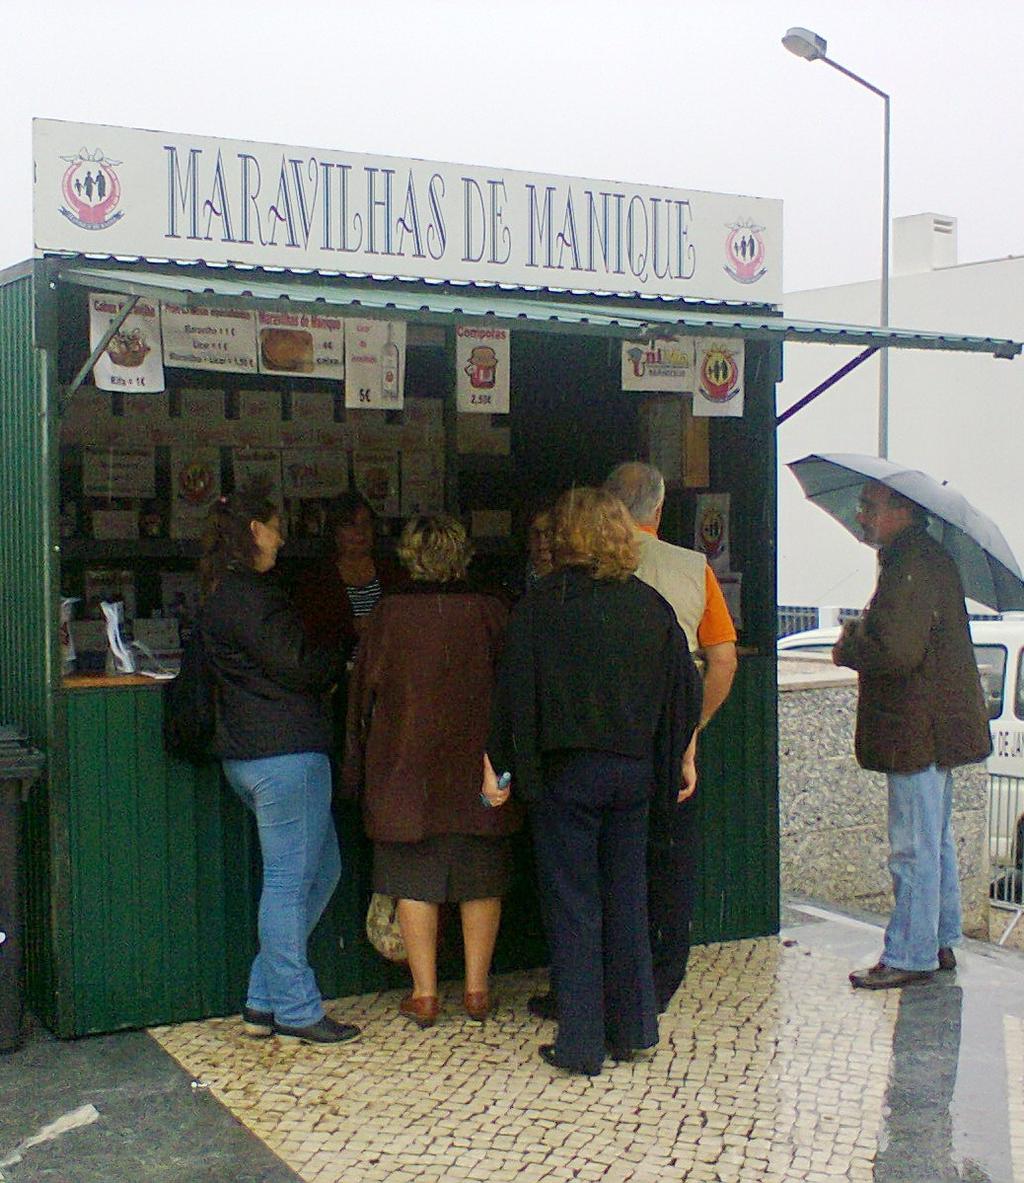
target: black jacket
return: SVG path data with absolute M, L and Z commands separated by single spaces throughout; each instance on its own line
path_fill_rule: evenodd
M 658 804 L 673 805 L 680 785 L 681 759 L 700 715 L 701 688 L 686 641 L 670 606 L 657 591 L 633 576 L 624 581 L 595 580 L 583 568 L 566 568 L 545 577 L 521 600 L 511 616 L 492 706 L 492 725 L 487 750 L 497 772 L 512 771 L 514 792 L 524 801 L 536 800 L 543 792 L 545 757 L 580 750 L 594 750 L 653 760 Z
M 230 572 L 205 602 L 202 613 L 203 640 L 217 686 L 217 724 L 213 752 L 222 759 L 254 759 L 299 752 L 328 752 L 331 746 L 332 728 L 327 698 L 340 673 L 340 653 L 316 646 L 307 640 L 300 619 L 273 573 L 246 572 Z

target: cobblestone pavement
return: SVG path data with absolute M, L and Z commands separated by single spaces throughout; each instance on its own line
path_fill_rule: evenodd
M 499 1008 L 482 1027 L 462 1016 L 453 987 L 440 1025 L 423 1032 L 396 1014 L 399 993 L 375 994 L 330 1004 L 330 1013 L 365 1028 L 360 1042 L 328 1049 L 246 1038 L 236 1018 L 158 1029 L 152 1033 L 160 1044 L 305 1181 L 319 1183 L 578 1180 L 608 1183 L 787 1181 L 873 1180 L 881 1136 L 901 992 L 856 993 L 844 982 L 851 961 L 785 936 L 696 948 L 685 987 L 662 1020 L 660 1046 L 651 1060 L 607 1066 L 596 1079 L 559 1075 L 537 1059 L 536 1049 L 555 1029 L 528 1016 L 525 999 L 544 981 L 542 975 L 512 974 L 496 980 Z

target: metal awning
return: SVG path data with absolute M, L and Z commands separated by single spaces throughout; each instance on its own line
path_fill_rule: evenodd
M 1010 359 L 1022 353 L 1022 344 L 1012 340 L 932 332 L 794 320 L 766 314 L 741 314 L 733 310 L 706 312 L 689 307 L 665 307 L 577 297 L 556 298 L 550 291 L 439 290 L 358 284 L 348 281 L 328 284 L 292 273 L 277 279 L 266 272 L 210 274 L 189 269 L 176 272 L 87 266 L 79 261 L 59 268 L 56 276 L 61 282 L 160 301 L 200 304 L 226 299 L 244 307 L 313 305 L 362 310 L 363 314 L 388 314 L 419 322 L 448 322 L 453 318 L 496 320 L 537 330 L 584 332 L 635 340 L 670 331 L 703 336 L 743 337 L 750 340 L 983 353 Z

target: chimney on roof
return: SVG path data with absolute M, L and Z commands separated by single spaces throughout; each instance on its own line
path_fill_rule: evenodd
M 916 214 L 893 219 L 893 274 L 897 276 L 921 273 L 957 265 L 957 218 L 931 213 Z

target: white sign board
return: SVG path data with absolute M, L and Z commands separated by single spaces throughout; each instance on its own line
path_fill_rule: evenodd
M 623 341 L 621 347 L 621 377 L 623 390 L 678 393 L 692 393 L 694 389 L 694 337 L 664 334 L 647 341 Z
M 510 333 L 507 329 L 486 325 L 461 325 L 456 326 L 457 408 L 459 412 L 508 413 L 510 397 Z
M 93 378 L 98 389 L 109 391 L 160 392 L 164 390 L 164 376 L 161 355 L 160 307 L 139 299 L 110 340 L 93 368 Z M 96 293 L 89 295 L 90 327 L 90 349 L 95 349 L 118 315 L 129 301 L 129 297 Z
M 38 119 L 34 121 L 34 241 L 36 253 L 71 252 L 421 278 L 778 304 L 782 297 L 782 202 L 775 200 L 563 176 L 96 125 Z
M 742 417 L 744 402 L 744 343 L 742 339 L 697 338 L 695 347 L 696 363 L 696 386 L 693 402 L 693 416 L 716 417 Z
M 345 390 L 345 406 L 366 409 L 399 410 L 404 404 L 404 390 L 406 324 L 401 322 L 360 319 L 352 319 L 347 322 L 345 334 L 346 373 Z
M 255 313 L 238 308 L 193 306 L 187 307 L 165 302 L 162 306 L 164 331 L 164 361 L 167 366 L 230 372 L 253 373 L 257 371 Z
M 339 316 L 328 316 L 307 312 L 285 312 L 260 310 L 257 314 L 260 371 L 268 374 L 340 379 L 344 376 L 344 320 Z

